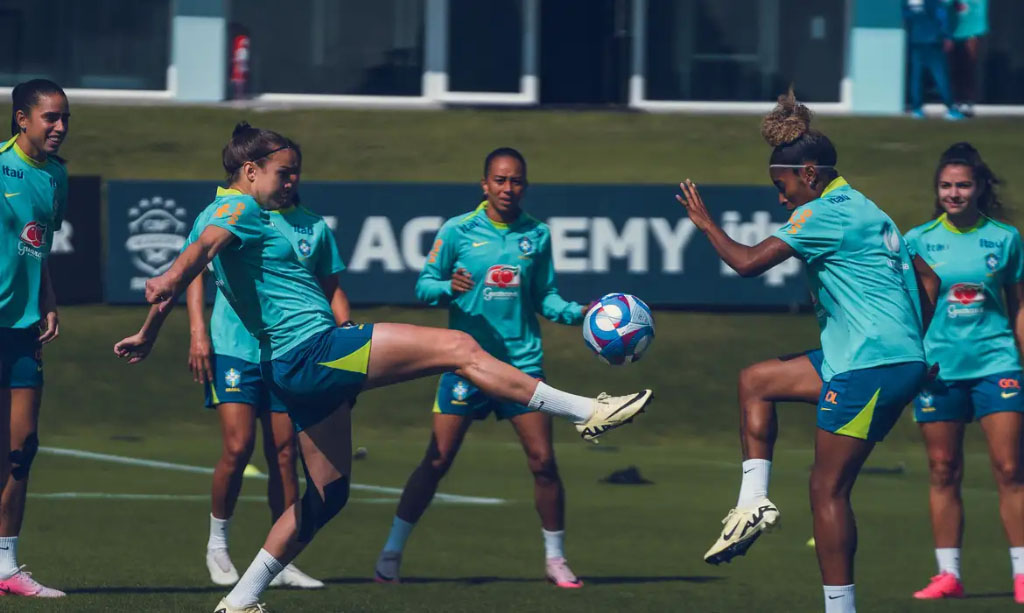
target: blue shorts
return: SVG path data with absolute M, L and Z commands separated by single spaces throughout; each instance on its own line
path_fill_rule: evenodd
M 373 324 L 359 324 L 328 329 L 309 338 L 282 356 L 261 364 L 264 380 L 268 382 L 271 392 L 285 404 L 297 432 L 320 422 L 347 401 L 352 403 L 364 385 L 368 366 L 373 328 Z
M 1024 396 L 1021 392 L 1022 373 L 1019 369 L 967 380 L 945 381 L 938 379 L 927 383 L 915 399 L 915 421 L 920 423 L 945 421 L 970 422 L 998 412 L 1024 412 Z
M 19 388 L 41 388 L 43 384 L 42 346 L 38 339 L 39 333 L 37 327 L 33 326 L 25 329 L 17 328 L 0 328 L 0 388 L 6 389 Z
M 259 364 L 246 361 L 236 357 L 219 354 L 215 354 L 211 360 L 211 368 L 214 374 L 213 381 L 205 384 L 205 407 L 214 408 L 219 404 L 238 403 L 251 405 L 258 414 L 268 410 L 274 412 L 286 412 L 287 410 L 283 403 L 272 394 L 263 380 Z
M 926 377 L 928 371 L 924 362 L 904 362 L 836 373 L 830 381 L 824 382 L 818 403 L 817 426 L 823 430 L 833 433 L 875 442 L 882 441 L 898 420 L 905 406 L 915 397 Z M 819 349 L 805 353 L 820 376 L 824 353 Z
M 477 420 L 485 419 L 493 412 L 498 420 L 509 419 L 515 416 L 534 411 L 528 407 L 514 403 L 504 402 L 490 397 L 485 394 L 467 380 L 449 372 L 443 374 L 440 378 L 433 408 L 434 413 L 471 417 Z M 544 380 L 543 373 L 529 373 L 539 380 Z

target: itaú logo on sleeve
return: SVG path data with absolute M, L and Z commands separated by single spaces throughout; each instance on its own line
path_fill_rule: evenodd
M 985 300 L 984 285 L 964 282 L 955 284 L 950 289 L 946 298 L 949 305 L 947 309 L 948 316 L 952 318 L 978 315 L 982 313 Z
M 520 269 L 519 265 L 510 265 L 498 264 L 490 267 L 487 271 L 485 277 L 485 286 L 483 292 L 484 300 L 517 298 L 519 294 L 518 290 L 521 280 Z

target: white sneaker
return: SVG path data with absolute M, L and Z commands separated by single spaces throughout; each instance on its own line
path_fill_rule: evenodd
M 382 551 L 379 556 L 375 569 L 374 582 L 384 584 L 395 584 L 400 583 L 399 573 L 402 557 L 402 552 L 388 551 Z
M 319 589 L 324 587 L 324 583 L 308 575 L 292 564 L 287 564 L 282 571 L 276 575 L 269 585 L 271 587 L 290 587 L 306 589 Z
M 763 532 L 769 531 L 779 524 L 780 513 L 777 507 L 768 498 L 760 498 L 751 507 L 731 509 L 722 522 L 724 526 L 720 537 L 704 556 L 705 562 L 715 565 L 729 561 L 733 558 L 744 554 Z
M 631 422 L 638 413 L 644 412 L 646 406 L 653 398 L 653 392 L 647 388 L 641 392 L 625 396 L 615 397 L 602 393 L 594 400 L 595 408 L 590 418 L 581 424 L 577 424 L 576 428 L 583 440 L 595 443 L 597 438 L 610 430 Z
M 227 549 L 208 549 L 206 553 L 206 563 L 210 576 L 212 582 L 217 585 L 226 586 L 234 585 L 239 579 L 239 575 L 229 556 Z
M 225 598 L 220 601 L 213 613 L 269 613 L 265 605 L 261 603 L 254 604 L 243 607 L 232 607 Z

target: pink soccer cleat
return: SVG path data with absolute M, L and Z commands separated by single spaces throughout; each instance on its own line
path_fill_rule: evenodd
M 563 557 L 556 557 L 546 559 L 546 574 L 547 580 L 559 587 L 573 589 L 583 587 L 583 581 L 576 576 L 567 564 L 567 560 Z
M 913 594 L 914 598 L 923 599 L 962 598 L 964 595 L 964 590 L 961 582 L 953 573 L 944 572 L 931 578 L 929 585 Z M 1024 589 L 1024 578 L 1020 584 Z
M 1014 576 L 1014 599 L 1016 603 L 1024 604 L 1024 574 L 1018 574 Z
M 58 598 L 67 596 L 62 591 L 44 586 L 31 577 L 31 573 L 24 570 L 25 565 L 22 565 L 14 575 L 0 581 L 0 596 L 19 596 L 49 598 Z

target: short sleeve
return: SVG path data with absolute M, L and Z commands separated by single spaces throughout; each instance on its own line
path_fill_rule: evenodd
M 219 227 L 230 232 L 238 238 L 243 246 L 258 242 L 263 238 L 264 226 L 259 206 L 253 200 L 244 200 L 226 199 L 225 201 L 217 203 L 206 225 Z
M 320 249 L 316 266 L 316 275 L 321 278 L 337 274 L 346 269 L 345 265 L 340 255 L 335 238 L 332 231 L 322 219 L 318 223 L 322 228 Z
M 841 217 L 836 208 L 817 199 L 794 210 L 788 222 L 777 230 L 773 235 L 792 247 L 800 259 L 807 263 L 836 251 L 842 243 L 843 233 L 843 225 Z
M 906 233 L 904 236 L 904 240 L 908 250 L 909 256 L 911 259 L 920 254 L 920 249 L 918 243 L 921 234 L 916 227 Z
M 1024 281 L 1024 250 L 1022 250 L 1022 243 L 1020 234 L 1015 229 L 1010 236 L 1009 249 L 1007 268 L 1009 275 L 1008 281 L 1012 283 L 1019 283 Z

